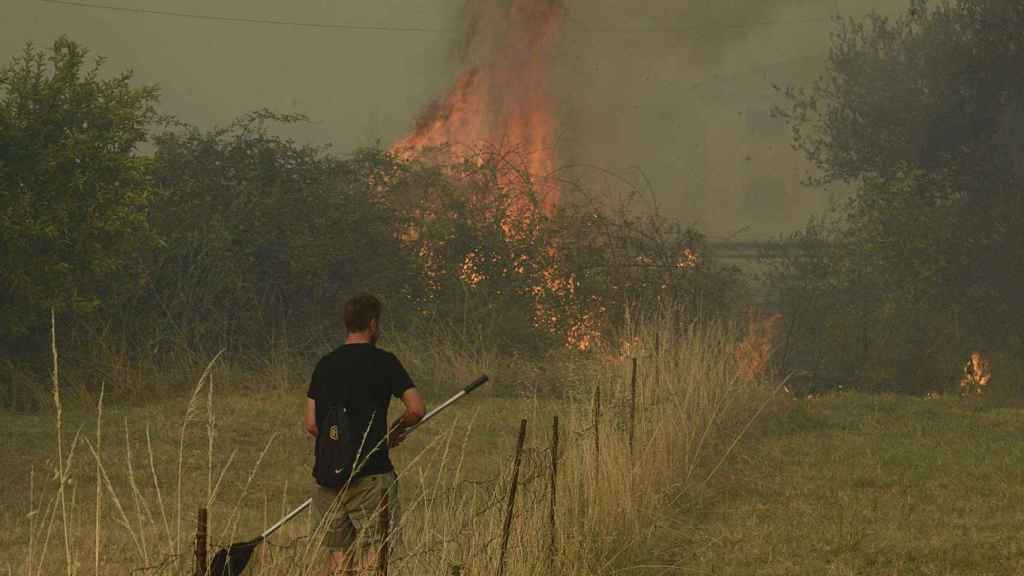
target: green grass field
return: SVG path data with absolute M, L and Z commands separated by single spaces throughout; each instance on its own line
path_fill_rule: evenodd
M 758 421 L 704 495 L 679 512 L 679 522 L 671 533 L 685 552 L 678 562 L 685 573 L 790 575 L 795 574 L 1004 575 L 1024 572 L 1024 410 L 948 399 L 842 394 L 793 402 Z

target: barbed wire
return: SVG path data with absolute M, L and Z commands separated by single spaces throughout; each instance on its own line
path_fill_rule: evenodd
M 162 560 L 155 564 L 141 567 L 132 568 L 128 574 L 144 573 L 143 574 L 156 570 L 159 571 L 169 568 L 172 564 L 176 564 L 180 559 L 183 556 L 179 554 L 165 554 Z
M 460 479 L 447 487 L 457 493 L 466 487 L 487 491 L 493 495 L 460 520 L 460 528 L 442 538 L 437 538 L 404 553 L 391 556 L 390 563 L 395 566 L 422 558 L 440 554 L 466 539 L 467 534 L 473 530 L 481 519 L 497 511 L 503 512 L 507 508 L 512 473 L 511 466 L 503 469 L 491 477 L 480 479 Z M 521 474 L 517 482 L 518 498 L 512 514 L 513 521 L 520 521 L 540 512 L 541 505 L 549 494 L 550 487 L 535 489 L 539 483 L 550 478 L 551 454 L 553 446 L 522 448 Z M 557 463 L 561 464 L 583 445 L 592 442 L 596 429 L 613 425 L 610 420 L 599 424 L 593 423 L 574 429 L 567 429 L 561 424 L 559 428 L 559 450 Z M 261 553 L 275 558 L 275 564 L 305 553 L 313 535 L 306 534 L 283 541 L 279 538 L 269 538 L 263 542 L 266 552 Z M 156 564 L 131 568 L 130 574 L 145 574 L 164 573 L 186 561 L 188 554 L 164 555 Z M 502 536 L 500 532 L 460 552 L 460 558 L 473 558 L 485 555 Z M 403 539 L 399 533 L 409 527 L 400 525 L 388 536 L 400 543 Z M 606 406 L 612 412 L 623 407 L 623 403 L 610 398 Z M 231 543 L 211 541 L 211 549 L 227 548 Z

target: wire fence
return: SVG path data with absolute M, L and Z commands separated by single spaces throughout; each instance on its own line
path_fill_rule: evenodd
M 587 449 L 596 451 L 594 465 L 601 462 L 600 447 L 595 437 L 605 431 L 623 435 L 634 427 L 636 389 L 613 395 L 602 404 L 599 387 L 592 406 L 591 421 L 588 425 L 566 429 L 565 420 L 554 416 L 559 422 L 558 458 L 552 458 L 553 445 L 522 447 L 521 472 L 517 482 L 518 500 L 511 516 L 513 526 L 521 526 L 538 514 L 550 514 L 552 467 L 561 471 L 563 462 Z M 399 549 L 389 552 L 389 566 L 405 574 L 417 562 L 434 557 L 439 561 L 446 558 L 445 552 L 456 548 L 460 558 L 497 557 L 496 546 L 501 543 L 504 535 L 501 529 L 482 541 L 467 537 L 490 515 L 503 513 L 509 505 L 508 498 L 512 476 L 511 466 L 502 466 L 501 470 L 487 478 L 461 478 L 443 487 L 450 493 L 460 493 L 461 503 L 471 503 L 472 511 L 458 513 L 460 524 L 457 529 L 435 538 L 425 538 L 409 548 L 402 532 L 409 527 L 407 520 L 418 507 L 432 505 L 419 499 L 409 512 L 403 512 L 398 526 L 388 537 L 389 547 Z M 308 561 L 308 554 L 320 545 L 316 528 L 309 533 L 284 540 L 280 535 L 270 537 L 262 543 L 255 557 L 255 565 L 249 568 L 252 574 L 265 573 L 264 568 L 275 574 L 301 572 Z M 191 551 L 187 553 L 163 555 L 158 561 L 131 569 L 130 574 L 156 575 L 177 573 L 196 562 Z M 208 551 L 229 547 L 232 542 L 208 540 Z M 522 540 L 511 540 L 510 547 L 522 551 L 525 545 Z M 453 566 L 453 574 L 459 574 L 459 567 Z M 661 402 L 645 403 L 648 408 Z M 279 571 L 279 566 L 287 566 L 283 573 Z M 469 491 L 475 492 L 474 496 L 464 496 Z M 486 496 L 479 503 L 478 495 Z M 515 455 L 509 454 L 509 463 Z M 475 541 L 469 547 L 466 541 Z M 197 568 L 195 574 L 204 573 Z
M 463 518 L 462 525 L 455 531 L 442 538 L 435 539 L 428 544 L 391 556 L 391 564 L 397 568 L 409 561 L 443 553 L 446 549 L 463 541 L 479 522 L 489 514 L 500 514 L 508 504 L 508 493 L 510 489 L 510 470 L 504 470 L 487 479 L 462 479 L 454 489 L 464 485 L 493 495 Z M 552 446 L 524 448 L 522 455 L 522 468 L 526 473 L 517 480 L 519 500 L 512 516 L 514 525 L 543 510 L 549 494 L 548 489 L 535 489 L 539 484 L 550 478 L 551 454 Z M 559 464 L 569 456 L 569 450 L 578 442 L 589 441 L 594 430 L 593 425 L 580 429 L 566 432 L 575 441 L 571 443 L 560 440 Z M 490 553 L 501 541 L 503 534 L 497 531 L 494 535 L 473 547 L 462 550 L 462 557 L 477 557 Z M 285 544 L 271 543 L 271 548 L 280 551 L 297 549 L 296 543 L 307 540 L 312 536 L 308 535 L 293 539 Z
M 454 546 L 459 546 L 462 557 L 473 558 L 493 553 L 504 535 L 500 531 L 469 548 L 461 545 L 473 529 L 488 515 L 502 513 L 508 503 L 508 493 L 511 487 L 511 469 L 505 469 L 488 478 L 480 479 L 461 479 L 447 487 L 453 491 L 466 489 L 490 496 L 476 505 L 472 511 L 461 516 L 461 525 L 454 531 L 389 556 L 391 567 L 400 570 L 404 565 L 433 556 L 439 556 Z M 549 499 L 551 470 L 553 463 L 551 446 L 524 448 L 522 452 L 522 474 L 517 482 L 519 499 L 512 515 L 513 524 L 517 525 L 537 514 L 548 512 L 545 506 Z M 256 555 L 260 564 L 301 566 L 315 536 L 315 532 L 283 540 L 272 537 L 262 543 L 263 549 Z M 571 430 L 559 430 L 559 449 L 557 464 L 561 464 L 572 455 L 572 451 L 592 444 L 595 425 L 591 425 Z M 130 574 L 169 574 L 192 561 L 190 554 L 165 554 L 157 562 L 131 569 Z M 405 539 L 399 535 L 406 526 L 400 525 L 392 535 L 391 541 L 401 544 Z M 225 548 L 232 542 L 210 541 L 210 550 Z M 511 546 L 513 550 L 523 542 L 513 542 Z

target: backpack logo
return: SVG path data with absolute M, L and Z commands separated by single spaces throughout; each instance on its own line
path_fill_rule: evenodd
M 359 439 L 353 432 L 353 425 L 349 415 L 343 406 L 330 405 L 319 428 L 321 432 L 316 443 L 316 461 L 314 467 L 314 475 L 319 485 L 326 487 L 337 488 L 346 484 L 356 467 L 357 451 L 360 445 Z

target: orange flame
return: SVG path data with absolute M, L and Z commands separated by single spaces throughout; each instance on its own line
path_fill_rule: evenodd
M 480 149 L 494 149 L 517 154 L 541 200 L 544 211 L 550 216 L 558 203 L 558 188 L 549 182 L 556 166 L 555 135 L 557 126 L 554 99 L 551 86 L 551 67 L 562 20 L 562 10 L 557 0 L 513 0 L 510 5 L 494 0 L 469 0 L 466 5 L 466 41 L 464 52 L 468 60 L 466 69 L 459 75 L 453 88 L 443 97 L 431 104 L 420 116 L 413 131 L 393 145 L 392 151 L 404 158 L 429 155 L 431 151 L 447 151 L 452 160 L 480 159 Z M 503 174 L 504 184 L 513 185 L 516 174 Z
M 420 158 L 442 164 L 469 161 L 483 164 L 486 159 L 499 159 L 498 183 L 513 194 L 513 201 L 502 219 L 502 229 L 507 238 L 526 239 L 536 217 L 553 216 L 561 197 L 554 176 L 557 164 L 556 146 L 557 116 L 552 84 L 552 67 L 564 16 L 560 0 L 467 0 L 465 7 L 465 67 L 449 91 L 422 111 L 413 130 L 393 145 L 392 152 L 402 159 Z M 557 264 L 540 271 L 543 279 L 531 290 L 535 300 L 534 323 L 539 328 L 556 332 L 561 321 L 570 324 L 565 343 L 581 350 L 589 349 L 596 340 L 605 311 L 600 302 L 589 302 L 578 318 L 562 318 L 556 307 L 545 303 L 547 295 L 563 302 L 576 300 L 576 278 L 557 270 Z M 477 253 L 466 253 L 458 274 L 461 281 L 471 288 L 484 280 Z M 528 261 L 518 260 L 514 268 L 517 273 L 527 273 Z M 535 193 L 542 214 L 538 214 L 526 191 Z M 557 258 L 557 248 L 548 246 L 549 255 Z
M 782 318 L 782 314 L 759 315 L 753 308 L 749 313 L 747 331 L 746 335 L 737 348 L 736 353 L 741 376 L 746 380 L 753 381 L 765 375 L 768 368 L 768 364 L 774 349 Z

